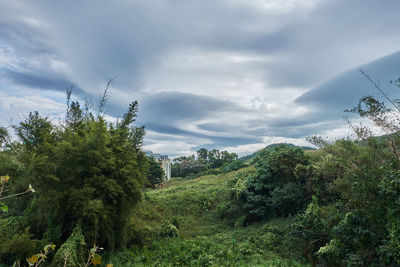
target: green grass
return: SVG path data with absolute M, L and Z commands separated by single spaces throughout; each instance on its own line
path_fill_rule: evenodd
M 128 250 L 108 255 L 105 258 L 107 262 L 111 262 L 116 266 L 308 266 L 292 259 L 298 258 L 297 252 L 285 244 L 283 236 L 288 223 L 288 220 L 280 219 L 274 220 L 261 224 L 255 224 L 245 228 L 241 227 L 235 228 L 227 221 L 221 219 L 219 215 L 219 208 L 229 200 L 228 182 L 238 173 L 252 168 L 248 167 L 241 170 L 219 175 L 208 175 L 189 180 L 174 179 L 161 189 L 146 191 L 143 201 L 138 207 L 131 220 L 132 230 L 141 240 L 145 240 L 142 247 L 134 246 Z M 178 226 L 179 236 L 170 238 L 170 228 L 164 226 L 172 224 Z

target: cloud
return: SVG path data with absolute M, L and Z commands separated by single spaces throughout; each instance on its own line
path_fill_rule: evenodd
M 38 111 L 46 116 L 51 120 L 57 122 L 58 119 L 64 115 L 65 109 L 65 105 L 60 103 L 56 98 L 60 98 L 60 95 L 52 93 L 51 97 L 43 95 L 39 95 L 37 91 L 33 90 L 25 91 L 27 90 L 22 90 L 17 93 L 7 93 L 0 89 L 0 125 L 5 127 L 15 124 L 17 124 L 25 119 L 29 112 Z
M 142 119 L 147 122 L 156 121 L 174 122 L 184 120 L 186 119 L 197 120 L 207 117 L 214 114 L 218 114 L 222 112 L 247 112 L 250 111 L 230 101 L 219 100 L 212 97 L 192 94 L 188 93 L 172 92 L 163 92 L 147 96 L 143 100 L 143 114 Z
M 71 86 L 71 82 L 62 78 L 42 76 L 40 76 L 34 73 L 26 73 L 14 71 L 8 70 L 10 71 L 5 72 L 5 78 L 8 79 L 15 84 L 20 86 L 24 86 L 33 88 L 44 89 L 59 91 L 64 91 Z
M 157 152 L 186 153 L 201 146 L 209 146 L 248 149 L 275 139 L 299 140 L 307 135 L 341 128 L 342 109 L 354 106 L 361 92 L 359 88 L 369 87 L 356 71 L 358 65 L 383 83 L 399 69 L 398 45 L 400 41 L 398 12 L 400 1 L 388 0 L 383 3 L 373 0 L 208 0 L 130 1 L 126 0 L 108 1 L 61 2 L 41 0 L 34 3 L 29 1 L 10 1 L 0 3 L 0 80 L 3 92 L 8 95 L 18 94 L 29 102 L 33 95 L 61 104 L 65 101 L 58 96 L 71 84 L 75 84 L 77 97 L 97 99 L 109 78 L 116 77 L 110 100 L 109 115 L 116 117 L 122 115 L 130 101 L 139 99 L 139 123 L 144 124 L 152 135 L 146 136 L 145 143 Z M 365 64 L 386 55 L 390 55 L 377 63 Z
M 329 120 L 333 117 L 338 117 L 339 114 L 343 114 L 343 110 L 352 108 L 357 105 L 358 101 L 362 96 L 371 95 L 380 99 L 384 99 L 380 92 L 359 72 L 362 70 L 380 85 L 384 92 L 391 98 L 399 98 L 399 90 L 389 82 L 400 78 L 400 51 L 364 65 L 359 66 L 343 73 L 332 79 L 308 91 L 295 100 L 297 103 L 306 104 L 313 107 L 316 113 L 320 115 L 313 117 L 315 121 Z

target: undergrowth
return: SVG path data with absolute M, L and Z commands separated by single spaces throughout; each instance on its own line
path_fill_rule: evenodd
M 308 266 L 300 261 L 301 253 L 295 248 L 291 247 L 290 243 L 283 237 L 289 224 L 288 219 L 277 219 L 262 223 L 254 224 L 248 227 L 234 227 L 232 222 L 221 218 L 220 209 L 229 202 L 229 183 L 238 173 L 247 171 L 253 167 L 248 167 L 240 170 L 218 175 L 208 175 L 189 180 L 175 179 L 160 189 L 147 191 L 141 204 L 131 219 L 131 234 L 132 245 L 130 249 L 105 255 L 107 262 L 111 262 L 116 266 Z

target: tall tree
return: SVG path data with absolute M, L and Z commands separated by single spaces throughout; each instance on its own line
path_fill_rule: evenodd
M 54 125 L 47 119 L 40 116 L 37 112 L 31 113 L 27 119 L 15 127 L 17 134 L 22 141 L 25 154 L 24 160 L 27 167 L 24 173 L 26 183 L 32 183 L 37 189 L 38 194 L 27 210 L 32 230 L 39 237 L 46 238 L 58 243 L 65 241 L 77 225 L 81 226 L 88 244 L 97 244 L 111 249 L 124 246 L 128 220 L 135 205 L 141 198 L 142 190 L 146 181 L 148 162 L 145 155 L 141 150 L 144 128 L 134 126 L 138 104 L 135 100 L 130 106 L 120 122 L 114 124 L 106 122 L 102 114 L 94 115 L 81 109 L 78 102 L 68 102 L 67 118 L 64 124 L 58 127 Z

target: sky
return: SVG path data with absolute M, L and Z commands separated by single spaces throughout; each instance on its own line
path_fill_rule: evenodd
M 355 106 L 359 98 L 365 95 L 377 95 L 376 91 L 360 73 L 360 68 L 381 84 L 386 93 L 395 98 L 399 91 L 388 82 L 400 77 L 400 0 L 155 0 L 141 1 L 137 0 L 35 1 L 0 1 L 0 126 L 7 127 L 23 120 L 30 111 L 36 111 L 55 120 L 62 118 L 66 108 L 65 89 L 74 85 L 73 95 L 78 99 L 97 101 L 109 79 L 114 78 L 106 111 L 109 118 L 117 118 L 123 115 L 130 102 L 139 100 L 138 124 L 147 127 L 143 149 L 173 157 L 193 153 L 201 147 L 223 149 L 244 156 L 272 143 L 283 142 L 306 145 L 305 137 L 312 135 L 340 137 L 350 134 L 343 110 Z

